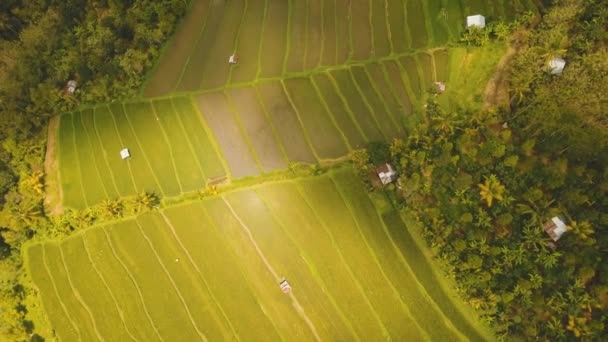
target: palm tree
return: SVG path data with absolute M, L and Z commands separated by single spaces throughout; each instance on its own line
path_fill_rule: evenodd
M 494 199 L 501 202 L 504 198 L 505 188 L 504 184 L 503 186 L 494 174 L 493 174 L 485 178 L 485 182 L 481 184 L 477 184 L 480 189 L 480 195 L 484 201 L 485 200 L 488 207 L 492 206 Z
M 109 200 L 105 199 L 98 207 L 99 213 L 102 218 L 107 219 L 112 219 L 122 217 L 124 208 L 123 203 L 119 200 Z
M 146 210 L 149 210 L 158 205 L 159 198 L 153 193 L 149 193 L 144 191 L 139 193 L 133 198 L 132 203 L 134 208 L 133 209 L 134 213 L 136 214 Z

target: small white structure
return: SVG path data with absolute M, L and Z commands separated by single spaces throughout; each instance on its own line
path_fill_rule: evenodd
M 77 81 L 73 80 L 69 80 L 66 85 L 66 92 L 70 94 L 74 94 L 77 87 Z
M 555 216 L 548 222 L 544 224 L 543 228 L 545 231 L 551 238 L 554 242 L 558 241 L 564 233 L 568 230 L 566 225 L 560 217 Z
M 281 281 L 279 285 L 283 293 L 287 294 L 288 293 L 291 291 L 291 287 L 289 283 L 285 279 Z
M 549 72 L 554 75 L 558 75 L 562 73 L 564 68 L 566 64 L 565 60 L 561 58 L 554 58 L 548 62 Z
M 238 57 L 235 52 L 234 54 L 232 54 L 229 58 L 229 64 L 237 64 L 238 60 Z
M 485 21 L 485 17 L 482 15 L 477 14 L 479 15 L 472 15 L 467 17 L 467 27 L 475 27 L 484 28 L 486 24 Z
M 130 150 L 129 152 L 128 148 L 125 148 L 120 151 L 121 158 L 124 160 L 130 158 L 131 154 L 130 156 Z
M 392 167 L 393 166 L 387 163 L 386 163 L 381 165 L 376 168 L 376 172 L 382 184 L 385 185 L 389 184 L 397 180 L 397 174 L 396 170 Z
M 438 82 L 440 81 L 434 83 L 434 84 L 436 88 L 437 94 L 441 94 L 445 92 L 446 88 L 446 84 L 443 82 Z

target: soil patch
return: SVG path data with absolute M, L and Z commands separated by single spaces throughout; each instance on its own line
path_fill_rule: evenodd
M 47 142 L 44 166 L 45 176 L 45 191 L 44 206 L 47 213 L 51 215 L 59 215 L 63 213 L 63 194 L 60 182 L 60 178 L 57 155 L 57 136 L 60 118 L 56 116 L 49 119 L 47 135 Z
M 507 68 L 510 62 L 519 50 L 514 47 L 509 45 L 506 53 L 500 60 L 492 77 L 487 84 L 484 93 L 484 104 L 483 106 L 484 110 L 497 109 L 509 109 L 509 95 L 508 93 L 509 85 L 507 80 L 508 72 Z

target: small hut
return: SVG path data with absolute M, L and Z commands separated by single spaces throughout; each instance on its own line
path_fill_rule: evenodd
M 291 291 L 291 287 L 289 283 L 288 283 L 286 279 L 283 279 L 279 284 L 282 291 L 282 292 L 286 294 L 290 292 Z
M 78 84 L 76 80 L 69 80 L 66 85 L 66 87 L 65 91 L 69 94 L 74 94 Z
M 549 235 L 554 242 L 557 242 L 561 237 L 567 230 L 567 226 L 560 217 L 556 216 L 550 219 L 551 220 L 544 224 L 543 228 L 545 232 Z
M 123 160 L 130 158 L 130 152 L 128 148 L 124 148 L 120 151 L 120 155 Z
M 482 15 L 476 14 L 478 15 L 472 15 L 467 17 L 467 28 L 470 27 L 474 27 L 485 28 L 486 23 L 485 22 L 485 17 Z
M 376 168 L 376 173 L 382 184 L 382 185 L 386 185 L 391 183 L 397 180 L 397 173 L 395 169 L 388 163 L 384 163 Z
M 436 81 L 438 82 L 434 82 L 435 90 L 435 94 L 438 95 L 444 93 L 446 89 L 446 85 L 444 82 Z
M 229 58 L 229 64 L 237 64 L 238 62 L 238 57 L 236 53 L 233 53 Z
M 566 62 L 564 59 L 556 57 L 549 61 L 548 65 L 548 69 L 550 73 L 554 75 L 558 75 L 562 73 L 566 64 Z

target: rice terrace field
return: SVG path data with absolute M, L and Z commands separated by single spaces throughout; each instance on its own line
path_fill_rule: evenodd
M 290 340 L 382 340 L 386 339 L 439 340 L 482 339 L 454 308 L 445 312 L 425 289 L 427 279 L 417 280 L 417 273 L 425 272 L 423 263 L 412 264 L 407 253 L 417 253 L 415 244 L 404 236 L 403 222 L 395 212 L 380 213 L 366 195 L 363 185 L 350 170 L 338 170 L 324 176 L 269 184 L 228 193 L 208 200 L 171 207 L 127 221 L 93 228 L 68 238 L 60 243 L 33 244 L 28 251 L 29 269 L 40 290 L 57 334 L 62 340 L 208 340 L 231 339 L 264 340 L 271 338 Z M 281 292 L 277 283 L 285 277 L 294 288 L 288 296 Z
M 60 116 L 57 132 L 50 132 L 57 144 L 58 205 L 62 210 L 85 209 L 101 202 L 152 191 L 163 199 L 159 208 L 143 215 L 83 230 L 62 241 L 41 241 L 30 245 L 26 254 L 29 273 L 38 288 L 52 328 L 61 341 L 323 340 L 360 341 L 396 340 L 419 341 L 487 340 L 487 332 L 459 308 L 458 299 L 446 291 L 426 254 L 410 234 L 406 220 L 380 197 L 369 194 L 358 176 L 348 167 L 338 167 L 314 177 L 255 183 L 263 176 L 299 163 L 329 166 L 344 160 L 350 152 L 376 142 L 406 137 L 406 121 L 422 108 L 434 81 L 446 82 L 448 88 L 439 101 L 446 106 L 460 106 L 479 96 L 505 48 L 497 45 L 480 48 L 455 47 L 467 15 L 481 13 L 489 20 L 513 20 L 518 13 L 538 8 L 536 0 L 229 0 L 193 0 L 185 18 L 147 79 L 138 99 L 90 106 Z M 185 200 L 183 196 L 204 189 L 209 185 L 228 185 L 243 178 L 248 184 L 201 200 Z M 286 278 L 294 290 L 285 295 L 278 286 Z M 230 66 L 227 58 L 236 51 L 240 63 Z M 121 149 L 129 148 L 130 158 L 121 160 Z

